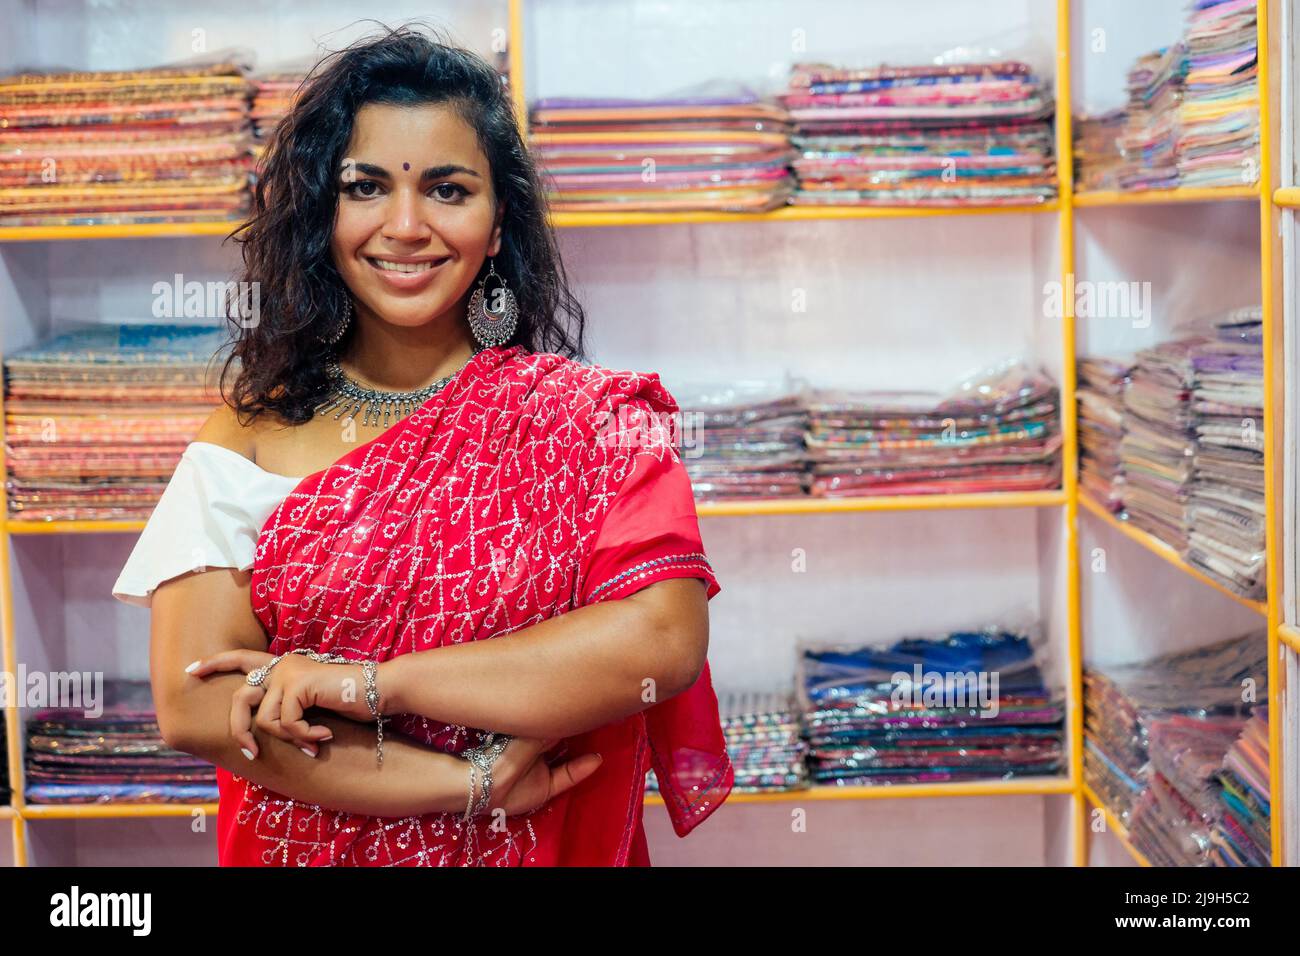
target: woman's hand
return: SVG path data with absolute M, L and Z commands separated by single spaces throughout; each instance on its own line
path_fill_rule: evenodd
M 552 767 L 547 764 L 543 754 L 559 741 L 513 736 L 493 767 L 493 790 L 489 803 L 481 815 L 490 816 L 499 809 L 504 811 L 506 816 L 514 816 L 535 810 L 583 781 L 598 769 L 602 761 L 600 754 L 588 753 Z M 475 798 L 481 793 L 481 775 L 475 774 Z
M 373 720 L 364 698 L 364 682 L 361 665 L 318 663 L 298 654 L 286 654 L 270 671 L 260 686 L 243 685 L 232 696 L 229 731 L 248 759 L 255 759 L 258 753 L 253 727 L 298 746 L 305 753 L 314 758 L 318 753 L 318 746 L 333 736 L 328 727 L 308 724 L 304 714 L 310 707 L 321 707 L 359 721 Z M 186 669 L 194 677 L 204 677 L 214 673 L 240 671 L 247 674 L 275 659 L 270 654 L 251 650 L 229 650 L 196 662 Z

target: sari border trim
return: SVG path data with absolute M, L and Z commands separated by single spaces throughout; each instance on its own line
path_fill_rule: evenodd
M 683 554 L 667 555 L 641 562 L 627 568 L 608 579 L 593 589 L 587 602 L 588 605 L 607 599 L 636 581 L 643 580 L 656 574 L 662 568 L 670 567 L 674 569 L 687 568 L 703 572 L 708 577 L 714 573 L 704 553 L 693 552 Z

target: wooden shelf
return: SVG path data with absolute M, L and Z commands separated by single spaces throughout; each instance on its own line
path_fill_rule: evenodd
M 1240 596 L 1186 562 L 1173 547 L 1153 535 L 1117 518 L 1102 505 L 1086 493 L 1079 491 L 1079 503 L 1107 524 L 1186 574 L 1211 587 L 1235 602 L 1261 615 L 1267 616 L 1268 610 L 1267 602 L 1254 600 Z
M 762 213 L 731 213 L 710 211 L 688 212 L 589 212 L 559 212 L 552 215 L 552 224 L 557 228 L 577 228 L 748 222 L 817 221 L 864 219 L 890 219 L 1054 212 L 1060 208 L 1056 201 L 1032 205 L 949 207 L 897 206 L 788 206 Z
M 1297 654 L 1300 654 L 1300 629 L 1286 623 L 1279 625 L 1278 630 L 1279 641 Z
M 1295 208 L 1300 207 L 1300 187 L 1281 187 L 1275 190 L 1273 197 L 1273 202 L 1280 207 L 1289 208 Z
M 1180 188 L 1168 190 L 1106 191 L 1082 191 L 1074 193 L 1073 204 L 1076 208 L 1112 206 L 1155 205 L 1228 201 L 1257 200 L 1261 197 L 1261 187 L 1257 185 L 1244 185 L 1239 187 Z
M 1085 784 L 1082 788 L 1086 798 L 1094 807 L 1103 813 L 1109 831 L 1118 839 L 1133 858 L 1140 866 L 1151 867 L 1152 865 L 1142 853 L 1134 847 L 1130 839 L 1127 829 L 1092 789 Z
M 36 520 L 10 519 L 5 522 L 6 531 L 12 535 L 80 534 L 85 533 L 139 533 L 145 526 L 146 520 Z
M 215 817 L 219 805 L 215 803 L 179 804 L 168 803 L 164 804 L 26 804 L 13 809 L 18 815 L 27 820 L 50 819 L 103 819 L 188 817 L 198 810 Z
M 0 227 L 0 242 L 36 242 L 101 239 L 126 239 L 137 238 L 226 236 L 242 223 L 238 221 L 214 221 L 195 223 L 152 223 L 148 224 L 29 227 Z
M 839 787 L 827 786 L 771 793 L 732 793 L 725 803 L 782 803 L 812 801 L 962 797 L 969 796 L 1033 796 L 1070 794 L 1074 788 L 1067 777 L 1028 777 L 1010 780 L 969 781 L 931 784 Z M 0 815 L 17 816 L 30 820 L 53 819 L 142 819 L 190 816 L 196 809 L 215 816 L 218 806 L 214 803 L 198 804 L 26 804 L 21 807 L 0 807 Z M 656 793 L 646 793 L 646 805 L 663 805 L 662 797 Z
M 1035 492 L 1011 492 L 976 494 L 936 494 L 833 498 L 795 497 L 751 500 L 747 499 L 697 502 L 697 514 L 702 517 L 731 517 L 804 514 L 830 514 L 871 511 L 889 511 L 966 510 L 1000 508 L 1055 507 L 1066 503 L 1066 492 L 1058 489 Z M 10 535 L 113 533 L 140 533 L 147 523 L 142 520 L 36 520 L 10 519 L 4 523 Z
M 819 221 L 948 217 L 1026 214 L 1056 212 L 1062 207 L 1058 199 L 1038 204 L 943 207 L 915 206 L 789 206 L 758 213 L 709 211 L 661 212 L 556 212 L 551 217 L 552 226 L 558 229 L 752 222 Z M 242 224 L 238 220 L 209 222 L 31 227 L 0 227 L 0 242 L 34 242 L 108 239 L 225 236 Z M 1138 205 L 1155 205 L 1259 199 L 1260 188 L 1256 186 L 1129 191 L 1084 191 L 1073 194 L 1072 205 L 1077 208 Z M 1281 189 L 1274 196 L 1280 205 L 1293 205 L 1300 201 L 1299 190 Z
M 1067 777 L 1027 777 L 1018 779 L 1004 780 L 967 781 L 948 783 L 837 787 L 833 786 L 819 786 L 806 789 L 771 793 L 732 793 L 724 803 L 794 803 L 810 801 L 960 797 L 967 796 L 1033 796 L 1073 793 L 1074 787 Z M 663 798 L 657 793 L 647 793 L 645 799 L 646 804 L 663 804 Z
M 1065 492 L 1060 489 L 1035 492 L 1010 492 L 975 494 L 950 494 L 878 496 L 834 498 L 796 497 L 774 499 L 707 501 L 697 503 L 697 514 L 701 516 L 751 516 L 762 515 L 836 513 L 870 511 L 910 511 L 1063 506 L 1066 500 Z
M 929 207 L 909 206 L 789 206 L 763 213 L 732 213 L 713 211 L 681 212 L 566 212 L 553 214 L 551 221 L 555 228 L 617 227 L 775 221 L 827 221 L 853 219 L 889 219 L 1053 212 L 1059 208 L 1058 202 L 1018 206 Z M 241 221 L 217 221 L 213 222 L 31 227 L 0 227 L 0 242 L 38 242 L 75 240 L 226 236 L 240 225 Z

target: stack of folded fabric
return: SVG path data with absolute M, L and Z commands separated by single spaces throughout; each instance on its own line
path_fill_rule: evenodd
M 805 759 L 809 747 L 801 738 L 800 716 L 797 703 L 789 694 L 724 694 L 720 701 L 722 725 L 734 771 L 734 789 L 738 792 L 772 792 L 806 788 L 808 783 Z
M 246 211 L 252 159 L 248 103 L 250 87 L 241 64 L 226 62 L 131 71 L 23 74 L 0 79 L 0 226 L 35 226 L 175 222 L 236 219 Z
M 1179 184 L 1179 171 L 1177 159 L 1178 112 L 1186 69 L 1186 50 L 1182 41 L 1141 56 L 1129 71 L 1127 122 L 1117 142 L 1125 160 L 1118 176 L 1120 188 L 1128 190 L 1176 188 Z
M 1139 702 L 1130 697 L 1117 683 L 1105 674 L 1094 670 L 1084 670 L 1085 731 L 1083 773 L 1084 781 L 1122 823 L 1127 825 L 1131 810 L 1144 785 L 1147 754 Z
M 682 411 L 681 452 L 696 497 L 701 500 L 735 497 L 779 497 L 804 495 L 806 478 L 804 440 L 807 416 L 798 387 L 788 383 L 742 381 L 719 384 L 687 386 L 674 392 Z
M 957 632 L 938 639 L 906 638 L 888 648 L 856 647 L 805 649 L 799 665 L 799 691 L 813 783 L 836 786 L 902 784 L 1058 774 L 1063 766 L 1063 704 L 1045 685 L 1026 636 L 997 628 Z
M 1194 383 L 1192 353 L 1207 340 L 1202 336 L 1191 336 L 1162 343 L 1139 352 L 1124 392 L 1125 434 L 1119 446 L 1125 478 L 1124 517 L 1134 525 L 1151 533 L 1181 552 L 1187 548 L 1187 505 L 1190 496 L 1195 448 L 1195 416 L 1191 405 Z
M 1124 108 L 1117 108 L 1103 113 L 1076 117 L 1073 124 L 1075 135 L 1075 166 L 1076 190 L 1083 191 L 1118 190 L 1121 186 L 1120 176 L 1126 162 L 1117 141 L 1126 127 L 1128 115 Z
M 530 144 L 544 169 L 551 209 L 558 212 L 687 211 L 764 211 L 785 205 L 794 183 L 788 165 L 795 155 L 789 143 L 790 122 L 784 109 L 747 91 L 733 91 L 733 95 L 650 99 L 543 99 L 532 106 Z
M 152 512 L 183 451 L 221 399 L 216 383 L 224 357 L 216 354 L 229 341 L 225 329 L 160 325 L 99 325 L 70 332 L 5 358 L 5 446 L 9 516 L 29 520 L 146 519 Z
M 719 693 L 719 709 L 729 756 L 734 768 L 734 792 L 779 792 L 806 788 L 809 782 L 805 760 L 808 748 L 800 736 L 801 726 L 798 705 L 789 694 L 749 693 Z M 659 790 L 652 770 L 647 774 L 647 788 L 652 791 Z
M 102 701 L 83 700 L 83 706 L 36 710 L 27 724 L 26 801 L 37 804 L 128 803 L 203 803 L 217 800 L 215 767 L 201 759 L 173 750 L 161 738 L 147 681 L 105 681 Z
M 1187 509 L 1189 530 L 1186 560 L 1235 593 L 1257 600 L 1265 596 L 1265 532 L 1267 521 L 1264 492 L 1263 377 L 1262 309 L 1254 307 L 1235 311 L 1216 323 L 1215 336 L 1196 347 L 1191 356 L 1196 379 L 1192 398 L 1197 438 L 1193 481 Z
M 940 66 L 928 65 L 850 69 L 815 63 L 796 64 L 783 99 L 797 127 L 793 141 L 801 153 L 794 166 L 800 182 L 792 201 L 796 204 L 949 206 L 954 205 L 1026 205 L 1044 203 L 1055 196 L 1055 170 L 1051 119 L 1053 106 L 1050 94 L 1025 62 L 999 62 Z
M 806 441 L 812 466 L 811 494 L 826 497 L 1043 490 L 1060 485 L 1059 449 L 1061 444 L 1058 389 L 1045 375 L 1018 362 L 1009 362 L 946 394 L 870 391 L 814 390 L 808 395 L 809 431 Z
M 1103 358 L 1084 358 L 1079 361 L 1077 370 L 1078 428 L 1080 452 L 1079 481 L 1084 491 L 1113 512 L 1120 512 L 1123 507 L 1125 478 L 1120 448 L 1124 433 L 1123 395 L 1130 368 L 1129 362 Z
M 1098 669 L 1089 667 L 1084 674 L 1085 737 L 1084 781 L 1126 827 L 1152 777 L 1150 739 L 1152 723 L 1177 715 L 1203 721 L 1244 718 L 1252 707 L 1241 700 L 1244 682 L 1254 683 L 1261 698 L 1267 695 L 1267 642 L 1263 632 L 1257 631 L 1141 662 Z M 1146 811 L 1189 803 L 1185 797 L 1166 794 L 1165 789 L 1178 793 L 1165 775 L 1146 799 L 1151 804 Z M 1178 775 L 1166 763 L 1163 768 L 1177 779 Z
M 1164 866 L 1202 866 L 1210 864 L 1211 835 L 1219 808 L 1217 773 L 1227 752 L 1245 724 L 1244 718 L 1171 715 L 1152 719 L 1147 727 L 1150 762 L 1148 785 L 1133 811 L 1129 828 L 1130 841 L 1153 864 Z
M 292 69 L 262 72 L 252 77 L 254 91 L 250 115 L 253 125 L 253 134 L 257 142 L 254 149 L 261 150 L 275 127 L 293 105 L 298 90 L 306 75 L 305 70 Z
M 1218 797 L 1222 805 L 1219 809 L 1217 826 L 1211 835 L 1211 861 L 1218 866 L 1271 866 L 1270 773 L 1269 756 L 1268 707 L 1257 707 L 1239 737 L 1228 750 L 1218 775 L 1220 787 Z
M 1256 0 L 1195 0 L 1191 7 L 1186 34 L 1188 67 L 1183 101 L 1179 111 L 1178 166 L 1182 186 L 1209 187 L 1252 184 L 1258 181 L 1260 144 L 1257 51 Z

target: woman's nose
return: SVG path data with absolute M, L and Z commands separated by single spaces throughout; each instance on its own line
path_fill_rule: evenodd
M 424 211 L 418 194 L 410 190 L 397 190 L 393 195 L 383 229 L 383 236 L 396 241 L 413 242 L 427 240 L 432 232 L 431 225 L 424 219 Z

